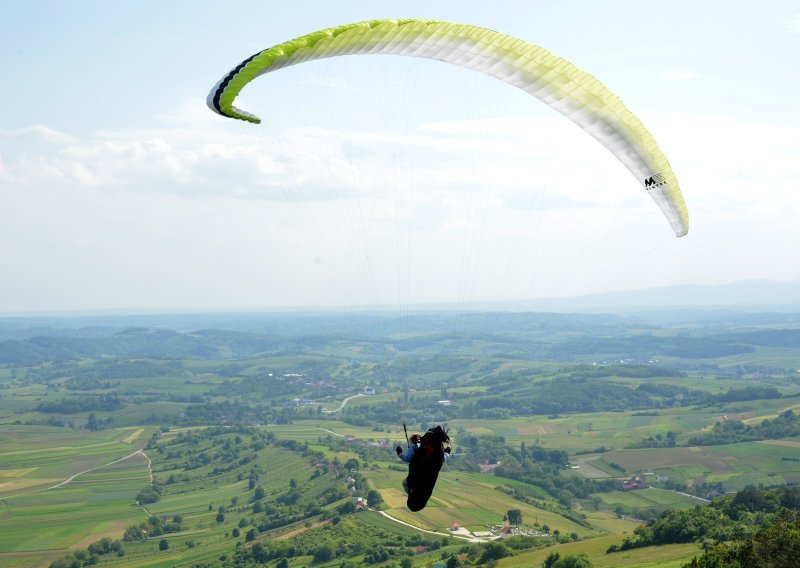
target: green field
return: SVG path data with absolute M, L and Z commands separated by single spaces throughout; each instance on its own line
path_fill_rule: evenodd
M 615 491 L 603 493 L 598 495 L 604 507 L 610 510 L 614 510 L 619 506 L 627 514 L 637 518 L 649 517 L 667 510 L 690 508 L 700 504 L 698 500 L 666 490 L 655 488 L 627 491 Z
M 598 534 L 597 530 L 588 529 L 556 513 L 537 508 L 518 501 L 495 487 L 501 484 L 491 476 L 443 471 L 437 483 L 436 493 L 426 508 L 416 514 L 410 513 L 405 507 L 406 497 L 402 490 L 401 483 L 404 473 L 388 470 L 367 473 L 370 485 L 379 490 L 385 501 L 387 513 L 398 519 L 418 527 L 443 533 L 454 523 L 473 531 L 485 531 L 488 527 L 501 525 L 503 516 L 508 509 L 520 509 L 527 524 L 534 526 L 546 525 L 565 534 L 575 532 L 583 536 Z
M 552 552 L 589 554 L 596 567 L 627 566 L 677 567 L 699 552 L 696 545 L 673 545 L 605 555 L 605 550 L 633 533 L 639 521 L 667 510 L 693 508 L 701 501 L 681 493 L 695 491 L 707 496 L 750 486 L 800 484 L 800 435 L 785 429 L 775 439 L 695 447 L 687 441 L 728 421 L 754 428 L 791 410 L 800 413 L 800 350 L 793 346 L 796 317 L 783 314 L 787 322 L 731 324 L 727 314 L 718 323 L 642 323 L 632 317 L 498 314 L 495 330 L 458 328 L 459 322 L 443 315 L 413 314 L 406 322 L 387 312 L 364 327 L 343 316 L 282 316 L 256 324 L 248 316 L 245 331 L 193 328 L 181 333 L 126 325 L 97 340 L 59 336 L 0 343 L 6 362 L 0 366 L 0 566 L 40 566 L 107 536 L 116 540 L 128 531 L 124 557 L 103 556 L 102 565 L 170 567 L 217 563 L 239 552 L 321 537 L 340 523 L 379 536 L 421 567 L 481 545 L 450 537 L 453 523 L 470 531 L 497 530 L 507 511 L 520 510 L 523 530 L 548 529 L 554 534 L 526 547 L 550 545 L 502 559 L 500 566 L 538 566 Z M 400 483 L 406 472 L 392 448 L 405 443 L 404 419 L 414 432 L 442 422 L 450 428 L 454 456 L 442 471 L 430 505 L 416 515 L 407 510 Z M 290 566 L 367 564 L 383 543 L 362 549 L 358 534 L 337 540 L 337 559 L 316 562 L 311 547 L 291 557 Z M 651 488 L 622 492 L 621 481 L 640 472 Z M 383 502 L 351 516 L 356 500 L 376 491 Z M 156 519 L 165 519 L 172 532 L 158 534 Z M 662 443 L 673 433 L 676 447 L 644 447 Z M 141 522 L 147 522 L 148 538 L 141 540 Z M 500 466 L 496 475 L 487 472 L 486 465 Z
M 134 430 L 122 429 L 98 432 L 83 431 L 76 433 L 67 432 L 63 428 L 15 426 L 3 430 L 4 443 L 0 458 L 0 498 L 9 499 L 30 494 L 58 484 L 82 472 L 96 468 L 130 455 L 138 449 L 129 438 L 144 429 Z
M 118 538 L 127 526 L 146 518 L 144 511 L 135 506 L 135 496 L 149 481 L 148 461 L 141 453 L 131 453 L 128 447 L 128 457 L 105 466 L 106 460 L 116 458 L 117 453 L 109 452 L 99 455 L 95 451 L 86 459 L 75 459 L 71 463 L 95 468 L 90 471 L 78 474 L 62 485 L 48 486 L 59 478 L 52 478 L 43 486 L 41 477 L 35 484 L 15 489 L 16 496 L 4 498 L 0 520 L 0 561 L 12 565 L 26 565 L 37 560 L 38 556 L 27 552 L 42 551 L 41 559 L 63 555 L 69 548 L 82 548 L 105 536 Z M 74 468 L 66 468 L 61 461 L 60 470 L 70 473 Z M 101 464 L 95 465 L 99 456 Z
M 606 549 L 613 544 L 621 543 L 623 536 L 607 536 L 594 539 L 572 543 L 562 544 L 500 560 L 498 565 L 505 568 L 540 566 L 547 556 L 555 552 L 563 556 L 578 554 L 585 554 L 590 557 L 595 568 L 614 568 L 618 567 L 635 568 L 680 568 L 693 557 L 701 554 L 701 549 L 696 545 L 670 545 L 643 548 L 612 554 L 605 554 Z
M 798 446 L 796 441 L 788 439 L 762 442 L 749 442 L 717 446 L 625 450 L 601 454 L 601 462 L 617 464 L 629 472 L 648 471 L 661 476 L 667 476 L 670 480 L 694 483 L 713 483 L 722 482 L 730 489 L 741 489 L 748 485 L 760 485 L 771 486 L 800 482 L 800 462 L 796 461 Z

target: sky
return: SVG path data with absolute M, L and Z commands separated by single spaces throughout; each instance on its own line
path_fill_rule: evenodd
M 303 306 L 380 307 L 481 302 L 509 310 L 522 300 L 687 284 L 712 285 L 752 279 L 800 280 L 800 72 L 800 4 L 796 1 L 596 1 L 534 2 L 412 1 L 393 3 L 362 0 L 287 2 L 240 1 L 221 10 L 219 2 L 0 1 L 0 107 L 0 314 L 119 310 L 245 310 Z M 690 234 L 678 240 L 641 186 L 605 148 L 543 103 L 497 80 L 441 62 L 386 56 L 343 57 L 299 65 L 257 79 L 243 91 L 236 104 L 264 118 L 260 126 L 224 119 L 205 107 L 207 91 L 233 66 L 262 49 L 328 26 L 381 18 L 429 18 L 483 26 L 544 47 L 600 79 L 640 117 L 667 156 L 681 184 L 691 219 Z

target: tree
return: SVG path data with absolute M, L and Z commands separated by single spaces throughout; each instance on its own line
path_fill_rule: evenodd
M 167 540 L 162 538 L 159 542 L 159 549 L 160 551 L 164 551 L 169 549 L 169 544 Z
M 254 501 L 257 501 L 262 499 L 265 497 L 266 493 L 262 486 L 258 485 L 255 489 L 254 496 Z
M 148 487 L 138 493 L 136 497 L 136 501 L 140 504 L 146 504 L 158 502 L 160 500 L 160 496 L 152 487 Z
M 334 555 L 334 550 L 331 546 L 326 544 L 319 547 L 314 551 L 313 557 L 316 562 L 324 562 L 328 561 L 332 559 Z
M 216 515 L 216 522 L 220 523 L 224 522 L 225 518 L 225 517 L 224 513 L 221 512 Z
M 370 507 L 374 507 L 378 505 L 383 502 L 382 496 L 380 494 L 377 490 L 370 490 L 367 495 L 367 505 Z
M 257 535 L 256 530 L 255 528 L 251 528 L 246 534 L 245 539 L 248 543 L 249 542 L 253 541 Z
M 94 413 L 90 413 L 87 421 L 86 428 L 89 430 L 94 431 L 98 430 L 99 426 L 96 415 Z
M 593 564 L 585 554 L 578 554 L 576 555 L 571 555 L 563 557 L 556 561 L 552 566 L 552 568 L 592 568 Z
M 506 514 L 508 521 L 511 525 L 518 526 L 522 523 L 522 518 L 523 518 L 521 510 L 517 509 L 511 509 L 513 510 L 508 510 Z
M 493 560 L 498 560 L 511 554 L 508 548 L 503 543 L 495 542 L 490 542 L 485 545 L 483 549 L 483 553 L 480 558 L 479 563 L 481 564 L 485 564 Z
M 288 559 L 284 557 L 280 559 L 276 565 L 276 568 L 288 568 L 289 566 Z
M 560 558 L 560 554 L 557 552 L 553 552 L 546 557 L 542 564 L 542 568 L 553 568 L 556 564 Z
M 240 534 L 239 528 L 236 528 L 236 527 L 231 531 L 232 537 L 237 538 L 241 535 Z
M 337 512 L 341 515 L 353 513 L 357 510 L 354 502 L 350 500 L 347 501 L 339 507 L 338 506 Z

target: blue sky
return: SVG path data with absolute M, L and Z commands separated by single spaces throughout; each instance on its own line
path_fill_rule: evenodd
M 686 283 L 713 284 L 753 278 L 800 279 L 795 243 L 800 242 L 800 109 L 800 5 L 796 2 L 402 2 L 237 2 L 235 11 L 210 2 L 1 2 L 0 71 L 2 75 L 0 134 L 0 313 L 95 309 L 207 309 L 332 304 L 348 305 L 487 300 L 512 309 L 515 298 L 555 296 Z M 344 58 L 299 66 L 262 79 L 242 93 L 242 105 L 266 119 L 259 127 L 221 119 L 203 105 L 208 89 L 230 68 L 254 52 L 320 28 L 386 16 L 442 19 L 488 27 L 543 46 L 599 78 L 643 118 L 673 164 L 689 206 L 693 226 L 687 238 L 675 240 L 651 203 L 601 147 L 537 101 L 496 81 L 435 62 L 378 57 Z

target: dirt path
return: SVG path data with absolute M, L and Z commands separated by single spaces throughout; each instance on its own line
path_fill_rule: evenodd
M 144 456 L 147 461 L 147 466 L 149 479 L 149 483 L 152 485 L 153 482 L 152 463 L 151 459 L 145 454 L 143 450 L 139 450 L 140 453 Z
M 334 436 L 341 437 L 345 437 L 345 435 L 337 433 L 329 429 L 322 428 L 318 427 L 314 428 L 314 429 L 323 431 L 328 433 Z
M 365 395 L 360 393 L 355 395 L 354 395 L 344 399 L 341 403 L 339 407 L 334 410 L 333 410 L 329 412 L 338 412 L 342 410 L 350 400 L 360 397 L 365 396 Z
M 138 451 L 144 456 L 147 461 L 147 466 L 149 478 L 149 482 L 151 486 L 153 482 L 152 463 L 151 459 L 145 454 L 143 450 Z M 137 506 L 143 510 L 148 517 L 152 517 L 152 515 L 145 505 L 141 504 L 137 501 Z
M 468 537 L 449 533 L 445 533 L 424 529 L 411 524 L 396 518 L 383 511 L 377 511 L 373 509 L 368 510 L 375 512 L 392 521 L 421 532 L 438 536 L 442 536 L 456 538 L 468 541 L 474 543 L 483 543 L 488 542 L 488 540 L 475 537 Z
M 281 540 L 286 540 L 311 529 L 320 527 L 331 522 L 329 519 L 324 521 L 315 522 L 309 527 L 302 526 L 280 535 L 275 537 L 272 539 L 278 541 Z

